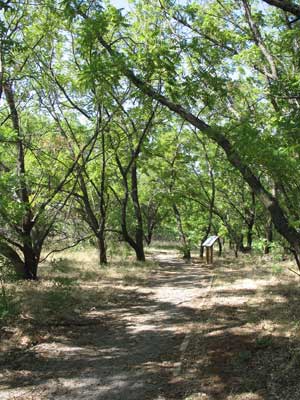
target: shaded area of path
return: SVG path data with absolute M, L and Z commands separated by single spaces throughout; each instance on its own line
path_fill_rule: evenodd
M 214 268 L 195 263 L 188 264 L 176 257 L 175 253 L 159 251 L 152 256 L 161 264 L 150 277 L 139 280 L 136 286 L 127 286 L 119 281 L 118 286 L 108 282 L 91 282 L 82 286 L 84 298 L 94 298 L 97 294 L 96 288 L 100 283 L 104 289 L 114 293 L 113 300 L 97 306 L 62 324 L 37 326 L 37 330 L 47 331 L 49 338 L 25 351 L 7 356 L 7 360 L 0 361 L 0 400 L 56 399 L 61 400 L 81 399 L 94 400 L 300 400 L 299 370 L 300 360 L 300 290 L 298 278 L 285 275 L 275 277 L 259 259 L 245 257 L 238 259 L 224 258 L 216 260 Z
M 188 397 L 188 400 L 300 400 L 299 370 L 300 360 L 300 337 L 299 322 L 300 290 L 298 278 L 287 274 L 275 276 L 270 272 L 270 266 L 263 266 L 257 261 L 253 264 L 253 258 L 242 258 L 238 260 L 224 259 L 217 261 L 215 266 L 216 276 L 209 298 L 199 307 L 194 304 L 195 312 L 190 341 L 185 351 L 181 373 L 179 378 L 193 395 Z
M 152 277 L 140 287 L 132 288 L 118 286 L 114 289 L 119 300 L 115 305 L 105 306 L 101 309 L 92 310 L 78 321 L 72 321 L 66 326 L 51 326 L 51 341 L 36 345 L 12 361 L 2 375 L 1 383 L 4 388 L 1 393 L 1 400 L 17 398 L 22 399 L 97 399 L 102 400 L 179 399 L 185 397 L 186 387 L 174 379 L 181 361 L 181 345 L 195 319 L 195 310 L 188 305 L 196 299 L 206 298 L 211 273 L 202 266 L 184 263 L 171 253 L 161 254 L 154 256 L 160 263 L 160 267 Z M 92 287 L 85 290 L 92 291 Z

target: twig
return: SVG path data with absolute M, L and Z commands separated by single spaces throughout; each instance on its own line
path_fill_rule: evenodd
M 74 247 L 78 245 L 79 243 L 88 239 L 94 236 L 95 235 L 91 234 L 83 238 L 81 238 L 71 244 L 66 246 L 66 247 L 60 249 L 56 249 L 49 252 L 40 262 L 41 263 L 45 261 L 51 254 L 64 251 Z
M 287 269 L 289 270 L 299 276 L 300 276 L 300 273 L 299 273 L 296 271 L 290 268 Z

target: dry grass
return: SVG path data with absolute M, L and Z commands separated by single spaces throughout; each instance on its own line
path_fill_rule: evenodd
M 192 400 L 300 400 L 299 370 L 300 366 L 300 296 L 299 277 L 287 270 L 294 267 L 292 263 L 275 261 L 270 258 L 246 255 L 237 259 L 227 256 L 217 260 L 210 270 L 215 279 L 209 296 L 204 303 L 202 299 L 189 302 L 187 312 L 193 312 L 193 335 L 185 354 L 181 379 L 185 388 L 185 395 L 173 398 Z M 103 329 L 118 322 L 118 318 L 105 319 L 117 310 L 122 313 L 134 306 L 138 288 L 142 291 L 154 273 L 163 270 L 156 262 L 137 263 L 132 255 L 121 253 L 113 257 L 108 266 L 100 268 L 96 250 L 89 249 L 82 251 L 70 251 L 54 256 L 40 267 L 40 282 L 12 282 L 5 284 L 11 305 L 11 314 L 0 322 L 0 363 L 8 367 L 14 363 L 14 359 L 21 360 L 28 349 L 46 344 L 50 350 L 54 339 L 67 330 L 69 336 L 86 324 L 100 323 Z M 152 248 L 147 253 L 165 258 L 168 254 L 174 261 L 176 250 Z
M 245 256 L 238 259 L 226 259 L 218 260 L 213 270 L 216 276 L 210 297 L 199 312 L 199 320 L 195 322 L 194 335 L 187 352 L 184 365 L 185 379 L 191 381 L 191 388 L 195 385 L 195 390 L 191 389 L 191 395 L 187 400 L 274 400 L 298 400 L 300 396 L 299 371 L 300 363 L 300 294 L 299 277 L 287 269 L 295 267 L 291 262 L 275 263 L 270 258 Z
M 100 266 L 98 260 L 98 255 L 96 249 L 85 249 L 87 250 L 75 251 L 67 251 L 51 257 L 45 265 L 41 265 L 40 270 L 41 279 L 53 279 L 54 273 L 59 273 L 59 276 L 63 276 L 63 274 L 72 279 L 77 279 L 83 281 L 113 279 L 122 279 L 128 275 L 135 274 L 138 276 L 142 274 L 143 276 L 150 272 L 151 268 L 155 267 L 154 262 L 149 262 L 143 263 L 135 261 L 135 257 L 130 254 L 123 255 L 122 252 L 111 257 L 108 264 Z
M 151 260 L 144 263 L 136 262 L 132 256 L 127 256 L 124 260 L 119 256 L 114 257 L 112 261 L 106 266 L 99 266 L 96 250 L 88 249 L 80 251 L 66 251 L 52 257 L 40 266 L 39 274 L 40 278 L 37 282 L 28 281 L 6 282 L 5 287 L 10 308 L 10 313 L 0 320 L 0 351 L 4 354 L 15 349 L 25 348 L 40 341 L 48 339 L 48 334 L 43 335 L 43 330 L 47 331 L 49 326 L 67 325 L 86 317 L 95 311 L 114 306 L 121 306 L 134 291 L 135 287 L 147 281 L 147 278 L 159 265 Z

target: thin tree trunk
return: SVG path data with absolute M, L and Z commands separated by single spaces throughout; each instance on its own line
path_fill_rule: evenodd
M 261 51 L 265 59 L 269 65 L 270 71 L 269 73 L 268 71 L 268 76 L 272 78 L 272 80 L 276 80 L 278 78 L 277 73 L 277 71 L 274 59 L 272 55 L 265 45 L 263 38 L 259 29 L 252 17 L 251 8 L 249 4 L 248 0 L 242 0 L 243 5 L 244 7 L 246 19 L 253 36 L 254 41 Z M 277 106 L 275 102 L 275 106 L 277 109 Z
M 249 211 L 248 212 L 248 216 L 246 217 L 247 229 L 247 233 L 246 237 L 247 241 L 247 251 L 250 251 L 250 253 L 252 249 L 253 235 L 253 230 L 255 222 L 256 216 L 256 200 L 255 195 L 252 190 L 251 193 L 251 207 Z
M 222 246 L 222 242 L 220 238 L 217 239 L 218 247 L 218 256 L 221 257 L 222 255 L 223 248 Z
M 273 241 L 273 225 L 271 221 L 270 221 L 267 226 L 266 229 L 266 244 L 264 248 L 264 254 L 269 254 L 271 249 L 271 244 Z
M 152 239 L 154 230 L 159 221 L 158 212 L 159 207 L 153 203 L 152 204 L 151 199 L 146 209 L 145 208 L 143 209 L 142 207 L 142 211 L 147 223 L 147 231 L 144 235 L 145 240 L 148 246 L 151 244 Z
M 182 243 L 183 258 L 189 260 L 191 259 L 191 254 L 190 245 L 188 240 L 185 234 L 182 224 L 181 216 L 178 208 L 176 204 L 174 202 L 173 207 L 174 214 L 177 222 L 178 231 L 180 236 L 181 245 Z
M 98 241 L 99 256 L 99 260 L 100 264 L 107 264 L 107 263 L 106 244 L 105 239 L 103 235 L 104 234 L 100 234 L 97 241 Z
M 212 226 L 213 220 L 213 214 L 215 203 L 215 196 L 216 192 L 214 175 L 213 170 L 204 141 L 196 134 L 196 136 L 197 140 L 201 143 L 204 153 L 210 179 L 211 191 L 211 196 L 209 197 L 208 192 L 203 188 L 203 189 L 209 198 L 209 210 L 208 222 L 205 234 L 201 241 L 200 250 L 200 258 L 203 259 L 204 255 L 204 249 L 203 244 L 206 240 L 210 234 Z
M 26 180 L 25 156 L 23 138 L 19 123 L 19 118 L 15 103 L 13 90 L 11 82 L 5 82 L 3 86 L 8 106 L 9 106 L 13 128 L 17 135 L 17 149 L 18 153 L 17 160 L 17 174 L 19 181 L 19 187 L 17 191 L 18 196 L 24 208 L 24 212 L 21 223 L 21 234 L 23 245 L 24 267 L 24 277 L 27 279 L 37 279 L 37 272 L 39 257 L 33 244 L 32 236 L 33 222 L 33 216 L 29 200 L 29 191 Z
M 244 235 L 242 234 L 241 233 L 238 237 L 237 248 L 238 246 L 238 251 L 242 252 L 243 253 L 245 252 L 244 241 Z
M 99 261 L 100 265 L 107 264 L 107 252 L 105 232 L 107 213 L 107 206 L 105 196 L 106 165 L 105 140 L 105 133 L 104 129 L 101 129 L 101 147 L 102 157 L 100 177 L 100 188 L 98 189 L 89 176 L 84 166 L 79 169 L 79 181 L 82 194 L 80 198 L 83 202 L 83 206 L 86 216 L 86 221 L 96 236 L 99 254 Z M 99 204 L 100 215 L 98 218 L 97 214 L 93 208 L 85 179 L 85 176 L 96 191 Z M 100 122 L 98 117 L 97 126 L 97 130 L 100 130 L 99 126 Z M 82 161 L 86 163 L 86 160 Z
M 235 257 L 238 258 L 238 247 L 239 246 L 235 245 L 234 250 Z
M 250 251 L 252 250 L 253 234 L 253 225 L 248 225 L 247 236 L 247 250 Z
M 105 136 L 105 131 L 101 129 L 101 138 L 102 160 L 101 178 L 100 187 L 100 210 L 99 233 L 99 241 L 100 239 L 99 248 L 100 253 L 99 256 L 100 264 L 107 264 L 107 258 L 106 245 L 105 232 L 106 220 L 107 216 L 106 209 L 105 193 L 106 181 L 106 159 Z
M 132 238 L 128 231 L 127 226 L 127 209 L 129 198 L 129 189 L 128 184 L 127 171 L 122 166 L 119 158 L 116 154 L 116 161 L 118 165 L 120 172 L 122 176 L 123 184 L 125 192 L 124 197 L 121 201 L 121 226 L 122 234 L 124 239 L 130 246 L 135 252 L 137 261 L 145 261 L 145 257 L 143 243 L 143 232 L 142 225 L 140 226 L 137 218 L 136 220 L 135 239 Z M 138 192 L 133 189 L 134 186 L 137 185 L 137 182 L 133 182 L 131 193 L 132 201 L 137 195 L 138 197 Z M 136 209 L 137 204 L 139 207 L 139 203 L 135 204 L 134 205 L 135 213 L 137 212 Z M 134 173 L 131 169 L 131 174 L 134 180 Z M 137 216 L 137 214 L 134 215 Z
M 143 228 L 143 224 L 141 208 L 140 206 L 138 192 L 137 169 L 136 160 L 134 160 L 131 167 L 131 196 L 134 208 L 135 216 L 136 220 L 135 239 L 136 247 L 135 252 L 136 250 L 136 256 L 138 261 L 145 261 L 144 247 L 143 240 L 144 235 Z

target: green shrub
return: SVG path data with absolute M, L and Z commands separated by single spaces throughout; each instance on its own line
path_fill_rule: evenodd
M 191 246 L 189 242 L 188 244 L 184 245 L 177 246 L 178 251 L 180 252 L 183 257 L 183 258 L 187 258 L 187 255 L 190 254 L 191 250 Z
M 271 270 L 272 274 L 277 275 L 281 275 L 279 274 L 283 273 L 284 269 L 281 264 L 277 264 L 273 263 L 275 264 L 271 264 Z
M 273 340 L 272 336 L 268 335 L 270 336 L 266 336 L 258 337 L 255 341 L 255 345 L 256 343 L 257 348 L 263 349 L 265 348 L 273 345 Z
M 63 258 L 53 258 L 49 263 L 53 271 L 58 272 L 62 272 L 62 273 L 71 271 L 72 270 L 72 266 L 70 262 L 70 260 Z

